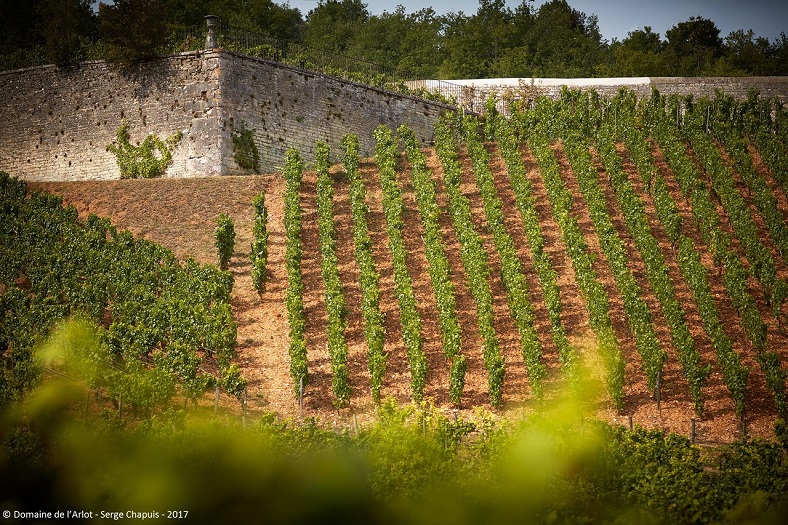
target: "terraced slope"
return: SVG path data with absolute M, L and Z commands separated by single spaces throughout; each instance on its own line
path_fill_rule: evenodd
M 349 409 L 335 410 L 326 330 L 328 321 L 321 267 L 315 172 L 305 171 L 301 188 L 304 294 L 309 380 L 305 393 L 303 415 L 299 410 L 289 372 L 287 317 L 283 300 L 288 278 L 284 265 L 284 182 L 278 174 L 201 179 L 30 184 L 59 194 L 85 217 L 90 212 L 111 217 L 116 225 L 173 249 L 178 257 L 214 263 L 213 218 L 224 211 L 236 220 L 236 252 L 229 266 L 235 276 L 233 307 L 238 322 L 239 362 L 249 380 L 249 406 L 254 410 L 272 410 L 283 415 L 313 416 L 346 424 L 373 411 L 358 265 L 355 257 L 349 180 L 341 164 L 331 168 L 337 263 L 346 309 L 347 368 L 352 395 Z M 512 314 L 514 293 L 502 280 L 502 258 L 496 245 L 511 239 L 532 313 L 544 375 L 544 402 L 550 403 L 551 389 L 567 376 L 567 351 L 594 361 L 600 358 L 589 306 L 579 284 L 571 252 L 551 204 L 543 168 L 527 143 L 518 146 L 525 179 L 512 179 L 499 145 L 484 143 L 496 196 L 500 216 L 492 229 L 472 157 L 465 146 L 458 147 L 459 187 L 488 260 L 494 329 L 506 370 L 500 412 L 511 414 L 536 402 L 518 328 Z M 624 362 L 623 402 L 621 412 L 613 409 L 608 394 L 599 397 L 600 416 L 624 424 L 630 415 L 636 424 L 687 433 L 698 406 L 692 396 L 665 307 L 659 300 L 604 163 L 592 145 L 585 144 L 600 192 L 610 223 L 625 249 L 628 270 L 637 285 L 659 347 L 667 354 L 659 380 L 659 411 L 653 382 L 649 385 L 625 303 L 563 141 L 548 144 L 568 195 L 570 215 L 575 219 L 598 281 L 608 298 L 610 324 Z M 700 364 L 712 368 L 701 389 L 705 409 L 696 424 L 700 442 L 731 441 L 740 434 L 740 423 L 712 342 L 701 319 L 697 303 L 680 267 L 678 249 L 659 217 L 654 192 L 623 142 L 615 144 L 620 166 L 643 205 L 648 226 L 658 246 Z M 679 233 L 690 240 L 707 272 L 709 288 L 731 347 L 750 371 L 744 398 L 746 427 L 751 434 L 768 436 L 777 414 L 758 351 L 753 344 L 730 297 L 720 265 L 693 217 L 692 199 L 684 194 L 658 142 L 647 140 L 655 169 L 682 220 Z M 396 181 L 402 193 L 403 239 L 419 317 L 428 372 L 423 398 L 450 409 L 450 363 L 443 351 L 440 320 L 425 250 L 425 224 L 420 215 L 409 156 L 397 158 Z M 482 349 L 485 344 L 477 317 L 478 304 L 472 293 L 446 188 L 446 165 L 434 150 L 422 151 L 436 191 L 437 216 L 456 301 L 456 312 L 462 335 L 460 351 L 467 363 L 460 410 L 490 405 L 488 374 Z M 409 361 L 404 346 L 378 167 L 374 159 L 360 159 L 359 170 L 365 184 L 372 255 L 378 272 L 385 331 L 386 371 L 380 394 L 406 403 L 411 399 Z M 270 248 L 268 289 L 260 300 L 251 283 L 249 257 L 252 223 L 251 198 L 263 189 L 269 211 Z M 753 277 L 744 282 L 767 329 L 765 345 L 783 364 L 788 363 L 788 336 L 771 311 L 762 284 Z M 737 188 L 754 217 L 760 241 L 773 260 L 777 279 L 788 279 L 788 266 L 732 163 Z M 541 235 L 542 255 L 535 258 L 518 202 L 526 180 Z M 752 168 L 772 192 L 778 213 L 788 218 L 788 198 L 756 153 Z M 548 309 L 537 263 L 554 269 L 561 311 Z M 729 248 L 747 268 L 748 262 L 721 202 L 716 204 L 721 234 L 734 239 Z M 556 327 L 565 333 L 568 344 L 563 343 Z

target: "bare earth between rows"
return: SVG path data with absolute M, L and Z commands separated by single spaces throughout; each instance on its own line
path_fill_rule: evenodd
M 177 257 L 212 264 L 216 258 L 213 242 L 214 218 L 224 212 L 234 218 L 237 237 L 230 268 L 234 275 L 233 308 L 238 327 L 238 362 L 249 382 L 249 406 L 252 411 L 273 411 L 284 417 L 314 417 L 331 425 L 346 426 L 369 419 L 374 412 L 369 383 L 357 266 L 355 262 L 347 178 L 339 166 L 332 168 L 335 184 L 334 206 L 339 267 L 348 313 L 349 372 L 353 393 L 350 409 L 335 410 L 331 388 L 331 365 L 326 343 L 326 314 L 320 264 L 314 172 L 305 172 L 302 190 L 305 306 L 310 380 L 301 410 L 289 375 L 288 326 L 284 298 L 288 277 L 284 266 L 283 179 L 277 174 L 236 177 L 43 183 L 30 183 L 31 189 L 43 189 L 59 194 L 84 217 L 91 213 L 111 217 L 116 226 L 172 249 Z M 626 362 L 625 406 L 622 414 L 612 410 L 604 397 L 598 401 L 598 416 L 616 424 L 627 424 L 630 415 L 635 424 L 688 434 L 693 414 L 688 388 L 658 303 L 650 289 L 642 261 L 629 234 L 608 179 L 597 161 L 599 176 L 615 228 L 628 247 L 632 269 L 654 319 L 659 340 L 669 355 L 664 372 L 661 412 L 648 390 L 620 298 L 598 241 L 587 208 L 559 144 L 555 147 L 566 185 L 574 197 L 573 211 L 596 259 L 594 267 L 610 299 L 611 316 Z M 673 250 L 657 218 L 652 201 L 622 146 L 623 166 L 645 203 L 651 229 L 659 242 L 703 363 L 712 363 L 714 370 L 705 390 L 706 412 L 696 423 L 698 441 L 708 443 L 729 442 L 741 437 L 740 426 L 689 289 L 681 278 Z M 406 160 L 401 161 L 398 181 L 404 192 L 405 243 L 424 336 L 429 372 L 425 398 L 449 411 L 448 363 L 441 350 L 440 329 L 422 238 L 423 232 Z M 374 162 L 368 158 L 360 163 L 367 190 L 368 220 L 375 261 L 380 277 L 388 359 L 382 395 L 406 404 L 410 398 L 410 378 L 401 331 L 378 174 Z M 519 337 L 508 310 L 506 294 L 500 279 L 500 266 L 468 159 L 463 156 L 462 190 L 471 203 L 474 220 L 489 255 L 496 325 L 507 370 L 503 406 L 494 412 L 515 417 L 534 408 L 519 345 Z M 442 212 L 440 221 L 457 295 L 457 305 L 468 369 L 460 414 L 480 405 L 491 410 L 475 310 L 460 257 L 461 250 L 448 215 L 440 162 L 432 150 L 425 150 Z M 557 272 L 563 310 L 561 319 L 572 343 L 584 353 L 594 353 L 594 342 L 585 301 L 581 295 L 536 162 L 527 147 L 522 151 L 545 241 L 545 251 Z M 560 384 L 562 375 L 543 297 L 506 169 L 494 145 L 488 147 L 507 229 L 515 242 L 527 282 L 548 375 L 547 386 Z M 748 434 L 770 438 L 775 417 L 774 403 L 716 269 L 708 274 L 727 333 L 750 370 L 746 419 Z M 251 284 L 249 256 L 252 232 L 252 196 L 264 190 L 269 213 L 269 280 L 266 292 L 260 298 Z M 684 233 L 694 240 L 708 269 L 712 267 L 711 257 L 692 221 L 689 203 L 684 199 L 658 149 L 654 148 L 657 166 L 666 177 L 684 220 Z M 768 313 L 763 293 L 754 282 L 752 288 L 769 329 L 769 347 L 777 350 L 784 364 L 788 358 L 788 337 Z M 756 167 L 774 190 L 782 212 L 787 218 L 786 199 L 756 156 Z M 785 264 L 777 254 L 779 276 L 788 277 Z M 762 240 L 772 248 L 768 234 L 761 227 Z M 730 234 L 730 222 L 721 221 Z

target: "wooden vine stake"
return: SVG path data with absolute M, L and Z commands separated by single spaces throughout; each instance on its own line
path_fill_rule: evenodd
M 217 386 L 215 390 L 214 412 L 215 415 L 218 414 L 219 399 L 220 391 L 219 387 Z
M 246 428 L 246 414 L 247 410 L 248 390 L 246 386 L 244 389 L 242 403 L 242 419 L 243 427 Z

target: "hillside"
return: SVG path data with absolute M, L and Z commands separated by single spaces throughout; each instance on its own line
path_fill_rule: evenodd
M 239 177 L 30 184 L 32 189 L 44 189 L 60 194 L 84 216 L 90 212 L 111 217 L 115 225 L 171 248 L 179 258 L 193 257 L 201 262 L 215 262 L 212 219 L 224 211 L 236 220 L 236 251 L 230 266 L 235 278 L 233 307 L 238 323 L 238 361 L 249 381 L 249 407 L 254 410 L 272 410 L 282 415 L 300 415 L 289 371 L 287 316 L 283 300 L 288 278 L 284 267 L 283 180 L 278 174 Z M 627 247 L 629 265 L 651 313 L 660 347 L 668 351 L 662 378 L 661 415 L 647 386 L 620 294 L 562 142 L 552 145 L 565 184 L 573 198 L 575 216 L 594 259 L 594 268 L 609 298 L 611 319 L 625 362 L 624 406 L 620 415 L 604 399 L 599 402 L 601 418 L 626 425 L 628 416 L 642 426 L 664 428 L 687 435 L 693 416 L 693 402 L 664 316 L 646 277 L 643 261 L 627 229 L 609 179 L 595 150 L 593 157 L 614 227 Z M 332 168 L 339 271 L 348 312 L 348 364 L 352 394 L 349 410 L 334 410 L 331 386 L 331 364 L 327 349 L 324 285 L 321 279 L 314 171 L 305 172 L 302 189 L 304 298 L 310 381 L 305 394 L 303 415 L 350 425 L 354 414 L 364 419 L 372 410 L 357 265 L 354 257 L 348 181 L 340 164 Z M 697 423 L 697 440 L 703 443 L 728 442 L 740 437 L 739 424 L 712 345 L 702 325 L 691 291 L 681 276 L 673 246 L 658 219 L 654 203 L 622 143 L 616 146 L 626 173 L 644 203 L 651 229 L 658 241 L 702 363 L 710 363 L 713 370 L 704 389 L 705 413 Z M 424 397 L 449 409 L 448 364 L 442 352 L 439 320 L 427 268 L 422 224 L 415 198 L 409 161 L 400 159 L 397 180 L 404 193 L 404 238 L 422 327 L 429 374 Z M 500 274 L 501 262 L 493 242 L 467 150 L 461 152 L 463 194 L 469 199 L 473 218 L 489 256 L 495 325 L 507 370 L 501 412 L 514 415 L 534 401 Z M 363 159 L 360 166 L 367 188 L 368 217 L 374 258 L 381 276 L 381 306 L 385 319 L 388 366 L 381 394 L 404 403 L 410 400 L 408 363 L 403 345 L 380 188 L 380 174 L 373 159 Z M 475 309 L 460 256 L 460 247 L 448 213 L 442 166 L 434 150 L 424 150 L 442 213 L 439 218 L 456 293 L 458 316 L 463 335 L 462 348 L 468 364 L 462 411 L 489 404 L 486 372 L 479 349 L 482 345 Z M 547 197 L 544 179 L 531 149 L 521 147 L 548 256 L 557 273 L 563 307 L 561 318 L 571 344 L 587 355 L 596 351 L 587 307 Z M 550 385 L 560 381 L 561 371 L 548 313 L 503 158 L 496 143 L 487 143 L 497 192 L 503 203 L 504 225 L 514 241 L 526 278 L 547 374 L 548 403 Z M 776 408 L 741 322 L 723 287 L 721 272 L 710 271 L 709 280 L 725 330 L 750 373 L 746 394 L 746 428 L 751 435 L 771 436 Z M 270 216 L 269 288 L 260 301 L 250 283 L 251 198 L 264 189 Z M 683 233 L 693 240 L 707 269 L 714 266 L 709 249 L 691 218 L 692 212 L 659 148 L 652 144 L 656 166 L 667 183 L 683 220 Z M 767 348 L 777 351 L 784 364 L 788 358 L 788 336 L 771 315 L 757 282 L 748 282 L 768 328 Z M 757 172 L 769 185 L 783 217 L 788 217 L 786 197 L 757 155 L 753 155 Z M 788 278 L 788 268 L 762 222 L 758 219 L 760 239 L 777 262 L 777 277 Z M 722 226 L 730 235 L 732 227 L 721 208 Z M 744 193 L 750 208 L 755 210 L 751 197 Z

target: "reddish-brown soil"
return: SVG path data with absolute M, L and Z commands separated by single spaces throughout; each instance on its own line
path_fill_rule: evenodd
M 334 409 L 325 328 L 327 323 L 318 239 L 314 172 L 306 172 L 302 189 L 305 305 L 310 380 L 300 410 L 289 370 L 287 314 L 283 303 L 288 276 L 284 267 L 283 180 L 278 174 L 236 177 L 30 184 L 31 189 L 44 189 L 61 195 L 85 217 L 89 212 L 111 217 L 115 225 L 168 247 L 181 259 L 192 257 L 202 263 L 216 262 L 213 242 L 214 218 L 223 211 L 235 218 L 236 248 L 230 267 L 234 275 L 233 307 L 238 326 L 238 362 L 249 382 L 249 408 L 254 412 L 270 410 L 284 417 L 315 417 L 329 424 L 348 426 L 371 417 L 374 411 L 370 391 L 357 265 L 355 261 L 347 179 L 340 166 L 331 169 L 335 182 L 334 206 L 339 267 L 348 314 L 349 373 L 353 394 L 349 409 Z M 661 411 L 648 390 L 622 303 L 577 184 L 559 145 L 554 147 L 574 202 L 573 211 L 596 259 L 595 269 L 609 296 L 612 322 L 626 360 L 625 407 L 621 414 L 611 409 L 604 398 L 598 399 L 598 416 L 613 423 L 627 424 L 630 416 L 635 424 L 688 434 L 693 416 L 690 394 L 663 315 L 646 277 L 643 262 L 628 232 L 607 176 L 597 162 L 599 176 L 615 228 L 627 246 L 633 271 L 652 314 L 659 340 L 668 353 L 663 382 Z M 715 369 L 704 391 L 707 412 L 696 423 L 698 441 L 708 443 L 729 442 L 742 436 L 711 345 L 703 329 L 691 292 L 681 277 L 675 254 L 655 214 L 653 202 L 622 147 L 623 165 L 644 201 L 652 230 L 660 244 L 703 363 L 711 363 Z M 423 231 L 406 160 L 400 160 L 399 182 L 404 191 L 405 246 L 422 324 L 429 372 L 425 397 L 439 407 L 450 409 L 448 393 L 448 364 L 442 352 L 439 323 L 422 239 Z M 374 162 L 366 158 L 360 165 L 367 189 L 368 218 L 374 258 L 379 272 L 386 333 L 387 369 L 382 394 L 405 404 L 410 398 L 410 375 L 402 338 L 378 174 Z M 751 372 L 748 390 L 746 421 L 748 434 L 770 438 L 776 412 L 762 374 L 708 250 L 692 220 L 689 204 L 680 192 L 657 146 L 653 148 L 657 166 L 664 173 L 684 219 L 684 233 L 693 239 L 709 272 L 710 281 L 726 331 Z M 534 404 L 517 334 L 500 277 L 500 260 L 494 246 L 469 161 L 463 153 L 462 190 L 471 203 L 473 216 L 489 256 L 496 326 L 507 368 L 503 405 L 496 413 L 516 417 Z M 461 412 L 480 406 L 490 408 L 474 301 L 468 288 L 458 243 L 446 206 L 441 165 L 433 151 L 425 152 L 437 188 L 443 236 L 456 289 L 458 311 L 468 368 Z M 593 352 L 594 335 L 589 325 L 588 312 L 550 206 L 537 164 L 527 147 L 522 150 L 545 240 L 545 250 L 558 274 L 563 310 L 561 318 L 570 340 L 582 353 Z M 490 145 L 491 161 L 508 231 L 514 240 L 527 281 L 548 374 L 547 386 L 560 383 L 562 375 L 539 282 L 504 164 L 494 145 Z M 259 297 L 249 279 L 252 218 L 251 199 L 264 190 L 269 213 L 270 240 L 267 291 Z M 769 345 L 788 364 L 788 336 L 771 315 L 757 282 L 751 286 L 769 330 Z M 756 156 L 756 169 L 767 178 L 785 214 L 787 200 Z M 781 277 L 788 277 L 784 260 L 773 250 Z M 758 219 L 765 244 L 772 244 Z M 723 228 L 731 228 L 721 209 Z

